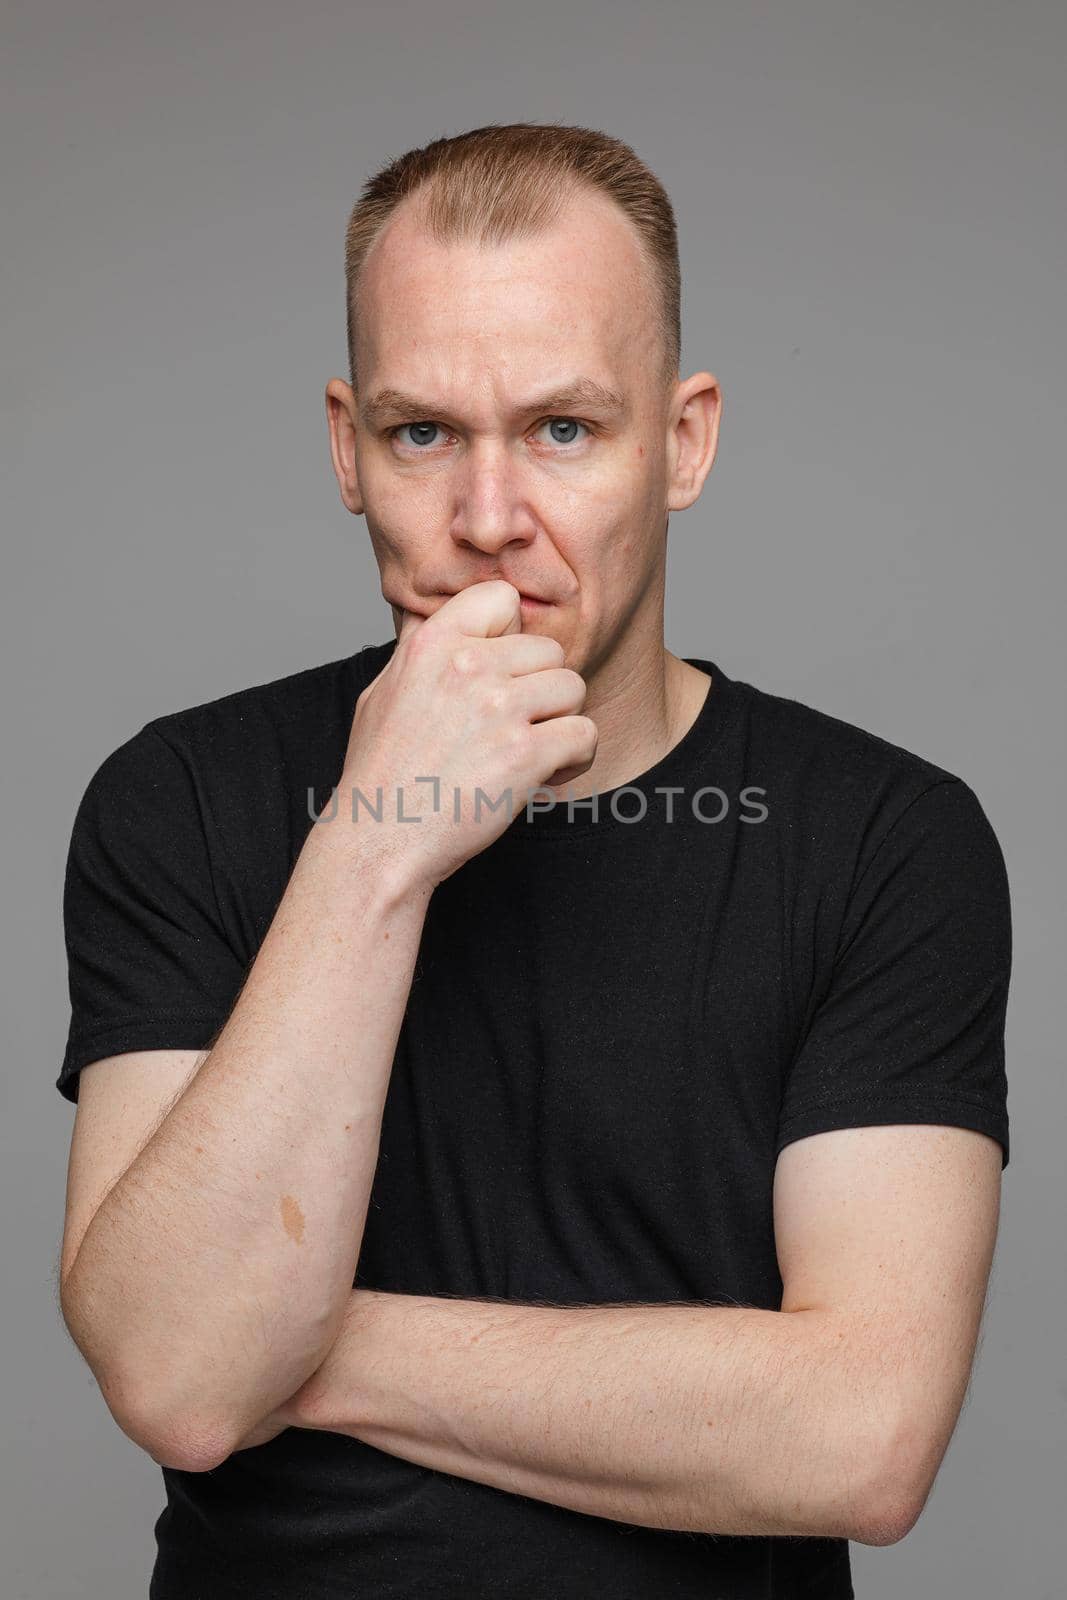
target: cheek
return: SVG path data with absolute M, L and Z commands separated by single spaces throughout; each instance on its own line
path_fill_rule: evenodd
M 617 504 L 579 507 L 577 515 L 545 521 L 549 537 L 559 558 L 572 573 L 587 604 L 610 610 L 630 593 L 644 567 L 647 537 L 634 522 L 631 507 Z
M 547 518 L 554 517 L 562 523 L 582 523 L 587 526 L 615 527 L 626 524 L 641 524 L 652 490 L 647 462 L 619 449 L 594 462 L 545 474 L 528 485 L 531 501 Z
M 566 527 L 583 546 L 590 546 L 598 561 L 608 554 L 612 563 L 622 563 L 630 567 L 643 563 L 650 546 L 656 539 L 657 488 L 647 469 L 647 463 L 632 458 L 628 465 L 633 470 L 604 472 L 575 487 L 569 501 L 560 507 L 559 527 Z
M 662 541 L 656 522 L 656 488 L 649 475 L 647 459 L 639 463 L 635 453 L 629 455 L 624 468 L 616 460 L 611 469 L 541 485 L 536 500 L 531 493 L 531 504 L 559 556 L 575 576 L 583 599 L 583 608 L 591 608 L 590 614 L 611 614 L 628 604 L 634 592 L 647 584 L 660 558 Z
M 416 553 L 432 539 L 447 518 L 448 501 L 441 476 L 420 478 L 413 476 L 402 478 L 391 472 L 370 467 L 361 478 L 364 511 L 373 546 L 380 561 L 384 555 L 400 560 Z

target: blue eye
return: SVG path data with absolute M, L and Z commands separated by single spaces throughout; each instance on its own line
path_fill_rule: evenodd
M 401 425 L 397 432 L 401 433 L 406 429 L 412 430 L 413 435 L 423 435 L 428 431 L 432 433 L 438 431 L 438 425 L 429 421 Z M 425 437 L 416 437 L 415 441 L 419 446 L 428 444 L 433 441 Z
M 575 430 L 585 425 L 575 419 L 566 417 L 550 418 L 546 425 L 552 430 L 553 443 L 561 444 L 575 443 L 576 435 L 572 432 L 563 437 L 555 430 L 559 429 L 566 430 Z
M 392 437 L 417 453 L 423 453 L 426 448 L 439 442 L 434 436 L 443 433 L 440 425 L 432 421 L 419 421 L 414 423 L 400 424 L 390 430 Z M 564 446 L 579 442 L 576 430 L 583 429 L 586 433 L 590 432 L 587 425 L 573 418 L 561 416 L 547 419 L 539 427 L 551 429 L 551 443 Z

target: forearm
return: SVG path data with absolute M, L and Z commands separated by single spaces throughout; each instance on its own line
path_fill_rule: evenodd
M 861 1353 L 839 1324 L 817 1312 L 781 1313 L 752 1308 L 687 1305 L 557 1307 L 354 1292 L 341 1336 L 323 1365 L 294 1400 L 302 1425 L 342 1432 L 416 1463 L 569 1508 L 638 1525 L 724 1534 L 862 1537 L 869 1508 L 889 1493 L 885 1469 L 888 1423 L 865 1381 Z
M 85 1235 L 63 1292 L 66 1318 L 120 1423 L 149 1449 L 195 1449 L 216 1435 L 231 1436 L 294 1391 L 322 1360 L 338 1334 L 352 1288 L 377 1158 L 383 1107 L 429 898 L 423 889 L 401 889 L 382 861 L 373 833 L 336 824 L 313 827 L 234 1010 L 200 1069 L 99 1208 Z

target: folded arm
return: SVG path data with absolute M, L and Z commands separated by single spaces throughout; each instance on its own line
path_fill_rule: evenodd
M 261 1443 L 287 1424 L 344 1433 L 412 1462 L 587 1513 L 641 1525 L 721 1534 L 842 1537 L 879 1546 L 904 1538 L 921 1511 L 957 1421 L 970 1374 L 998 1223 L 1000 1146 L 982 1134 L 955 1127 L 905 1125 L 835 1130 L 785 1147 L 775 1176 L 775 1218 L 784 1290 L 781 1310 L 697 1304 L 554 1306 L 353 1291 L 338 1339 L 323 1364 L 282 1409 L 237 1447 Z
M 339 1338 L 325 1362 L 283 1409 L 240 1443 L 242 1448 L 264 1442 L 286 1424 L 344 1433 L 409 1461 L 580 1511 L 645 1526 L 719 1533 L 842 1536 L 884 1543 L 882 1504 L 891 1482 L 889 1418 L 872 1403 L 861 1345 L 841 1321 L 816 1312 L 788 1314 L 746 1307 L 675 1304 L 564 1307 L 355 1291 Z

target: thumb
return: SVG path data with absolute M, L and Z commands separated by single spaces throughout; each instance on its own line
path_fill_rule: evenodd
M 400 624 L 397 633 L 397 639 L 398 645 L 404 642 L 407 637 L 416 631 L 428 618 L 402 608 Z

